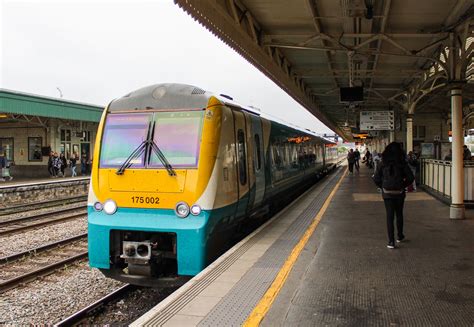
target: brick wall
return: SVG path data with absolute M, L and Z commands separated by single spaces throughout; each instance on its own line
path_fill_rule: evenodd
M 10 205 L 25 204 L 63 198 L 87 195 L 89 188 L 89 179 L 85 180 L 78 180 L 56 183 L 42 184 L 30 186 L 14 187 L 6 187 L 0 189 L 0 207 L 6 207 Z

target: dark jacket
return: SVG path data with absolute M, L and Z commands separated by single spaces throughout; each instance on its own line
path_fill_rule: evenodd
M 359 151 L 357 150 L 355 151 L 354 152 L 356 162 L 358 159 L 359 161 L 361 156 Z
M 353 152 L 351 153 L 350 151 L 347 155 L 347 159 L 349 163 L 354 163 L 356 161 L 355 157 L 355 153 Z
M 54 157 L 51 155 L 50 154 L 48 161 L 48 168 L 49 168 L 53 167 Z
M 382 164 L 378 165 L 375 173 L 373 179 L 375 183 L 382 191 L 382 195 L 383 199 L 400 197 L 405 197 L 405 188 L 412 184 L 414 180 L 413 174 L 411 170 L 406 162 L 398 163 L 400 162 L 382 162 Z M 390 187 L 387 185 L 399 185 L 399 187 Z

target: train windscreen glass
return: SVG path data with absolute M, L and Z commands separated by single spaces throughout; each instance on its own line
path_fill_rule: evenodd
M 155 127 L 153 136 L 155 142 L 173 168 L 178 167 L 197 167 L 198 160 L 204 111 L 185 111 L 183 112 L 157 112 L 154 117 Z M 149 166 L 157 168 L 163 167 L 162 163 L 158 158 L 156 154 L 152 154 Z
M 105 124 L 102 141 L 102 145 L 100 159 L 100 167 L 120 167 L 135 149 L 139 147 L 142 142 L 146 140 L 151 114 L 108 114 Z M 144 155 L 131 159 L 131 168 L 144 167 Z

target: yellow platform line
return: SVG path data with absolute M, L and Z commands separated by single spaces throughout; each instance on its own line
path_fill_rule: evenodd
M 305 232 L 303 236 L 295 246 L 283 265 L 272 284 L 256 306 L 242 326 L 249 327 L 258 326 L 270 308 L 276 297 L 280 291 L 300 254 L 319 223 L 347 172 L 347 167 L 346 169 L 315 217 L 314 217 L 312 222 Z

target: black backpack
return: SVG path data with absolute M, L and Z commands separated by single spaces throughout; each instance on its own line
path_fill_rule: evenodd
M 383 177 L 382 180 L 382 188 L 386 190 L 393 191 L 402 191 L 404 188 L 404 178 L 405 178 L 404 174 L 403 167 L 394 163 L 388 163 L 382 167 L 383 171 L 382 172 Z

